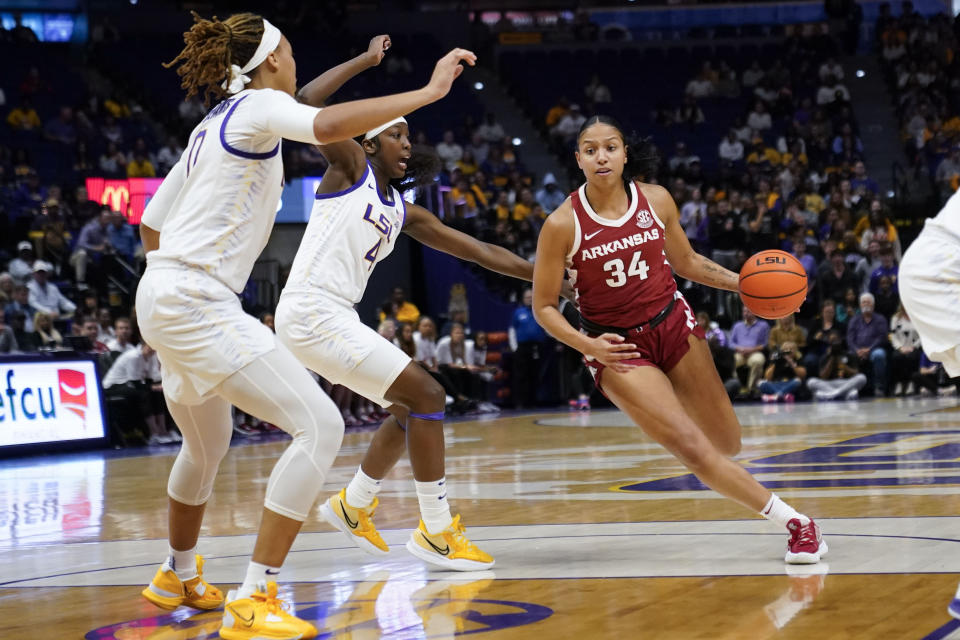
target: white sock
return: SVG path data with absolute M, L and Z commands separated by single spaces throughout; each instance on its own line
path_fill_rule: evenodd
M 237 592 L 237 599 L 246 598 L 250 597 L 253 593 L 259 591 L 266 582 L 276 581 L 281 569 L 277 567 L 272 567 L 251 561 L 248 566 L 247 572 L 243 582 Z M 258 586 L 259 582 L 264 584 Z
M 186 581 L 196 577 L 198 575 L 196 565 L 196 548 L 184 551 L 175 550 L 172 546 L 169 549 L 169 556 L 168 561 L 174 572 L 181 581 Z
M 760 515 L 767 519 L 785 527 L 790 520 L 795 518 L 800 520 L 801 524 L 805 525 L 809 523 L 810 519 L 806 516 L 799 513 L 789 505 L 781 500 L 776 494 L 771 494 L 771 498 L 761 511 Z
M 452 522 L 447 496 L 445 477 L 435 481 L 425 482 L 415 481 L 416 490 L 420 506 L 421 516 L 428 533 L 436 534 L 447 528 Z
M 346 501 L 349 506 L 357 508 L 365 508 L 371 504 L 381 488 L 381 480 L 377 480 L 369 476 L 363 471 L 362 467 L 358 467 L 357 472 L 346 488 Z

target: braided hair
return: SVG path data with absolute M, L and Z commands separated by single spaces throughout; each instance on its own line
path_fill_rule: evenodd
M 580 128 L 577 138 L 578 142 L 588 128 L 597 123 L 606 124 L 614 128 L 619 132 L 627 151 L 627 159 L 623 172 L 623 181 L 628 182 L 635 180 L 649 182 L 655 178 L 660 162 L 660 158 L 656 147 L 650 137 L 640 137 L 636 132 L 626 133 L 624 128 L 613 116 L 603 115 L 594 115 L 586 120 Z
M 232 15 L 222 22 L 215 16 L 209 20 L 201 17 L 195 11 L 191 11 L 194 21 L 190 29 L 183 34 L 185 45 L 182 51 L 171 61 L 162 65 L 167 69 L 179 64 L 176 72 L 182 78 L 180 86 L 186 90 L 185 100 L 202 92 L 205 106 L 210 107 L 211 97 L 217 100 L 227 97 L 227 93 L 220 84 L 229 77 L 231 65 L 235 64 L 242 67 L 252 58 L 258 47 L 264 31 L 262 17 L 252 13 L 241 13 Z

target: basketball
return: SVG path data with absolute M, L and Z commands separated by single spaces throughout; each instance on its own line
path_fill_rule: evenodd
M 757 316 L 768 319 L 779 319 L 796 311 L 806 298 L 808 284 L 805 269 L 798 259 L 790 254 L 779 250 L 765 250 L 751 256 L 742 267 L 739 276 L 739 291 L 742 302 Z

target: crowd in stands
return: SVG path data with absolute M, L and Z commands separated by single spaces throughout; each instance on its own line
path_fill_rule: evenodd
M 181 140 L 206 109 L 197 98 L 180 103 L 175 120 L 149 111 L 107 79 L 92 83 L 84 97 L 64 98 L 72 92 L 58 84 L 60 78 L 41 65 L 26 68 L 4 95 L 15 95 L 0 123 L 6 134 L 0 144 L 0 272 L 0 354 L 69 349 L 99 353 L 105 391 L 116 444 L 163 443 L 179 437 L 162 408 L 159 371 L 155 353 L 138 339 L 132 302 L 144 259 L 136 229 L 123 215 L 88 199 L 85 178 L 163 177 L 183 153 Z M 500 124 L 489 116 L 480 123 L 465 150 L 444 135 L 449 145 L 441 156 L 448 170 L 443 180 L 452 186 L 445 203 L 451 222 L 481 233 L 480 226 L 469 226 L 470 217 L 498 199 L 502 218 L 507 223 L 501 243 L 533 255 L 536 231 L 518 224 L 528 217 L 512 210 L 531 211 L 536 203 L 522 180 L 516 150 Z M 404 347 L 445 386 L 454 412 L 496 410 L 490 402 L 494 379 L 504 373 L 486 363 L 486 333 L 472 334 L 464 319 L 441 332 L 409 302 L 398 319 L 389 312 L 381 321 L 380 331 L 399 343 L 407 336 Z M 385 415 L 382 410 L 344 388 L 320 381 L 338 404 L 348 425 L 378 423 Z M 310 147 L 286 145 L 288 174 L 321 173 L 325 166 L 321 155 Z M 492 166 L 489 174 L 507 201 L 481 189 L 459 195 L 454 178 Z M 235 431 L 241 435 L 271 432 L 275 429 L 237 412 Z M 410 61 L 400 54 L 389 71 L 392 76 L 410 75 Z M 133 333 L 118 346 L 112 336 L 114 318 Z M 266 310 L 250 307 L 268 324 L 273 320 Z M 422 131 L 416 142 L 429 145 Z M 555 190 L 555 181 L 548 180 L 547 190 Z M 137 357 L 121 358 L 128 349 Z M 105 40 L 116 42 L 116 33 Z
M 718 146 L 719 170 L 716 176 L 704 176 L 699 161 L 680 140 L 666 163 L 666 181 L 679 206 L 683 225 L 693 246 L 725 266 L 738 271 L 749 253 L 773 247 L 790 252 L 801 261 L 808 275 L 808 297 L 798 314 L 771 324 L 743 310 L 743 316 L 725 335 L 716 325 L 710 335 L 712 351 L 732 393 L 771 400 L 810 397 L 820 400 L 857 397 L 863 391 L 877 395 L 906 394 L 930 388 L 915 378 L 932 366 L 921 352 L 918 337 L 897 297 L 897 266 L 903 247 L 877 183 L 866 171 L 857 124 L 850 107 L 844 71 L 833 56 L 836 50 L 830 40 L 814 36 L 787 40 L 784 55 L 764 70 L 756 61 L 741 75 L 741 92 L 754 100 L 749 112 L 735 121 Z M 731 297 L 710 292 L 701 297 L 693 285 L 687 289 L 705 324 L 713 312 L 724 325 L 732 321 L 737 307 Z M 717 94 L 710 63 L 687 85 L 686 98 Z
M 415 304 L 407 300 L 405 291 L 397 286 L 391 298 L 382 305 L 379 315 L 378 332 L 426 369 L 430 375 L 439 382 L 446 392 L 450 412 L 457 414 L 472 412 L 491 412 L 500 410 L 489 401 L 492 390 L 491 384 L 500 373 L 499 368 L 488 364 L 489 337 L 485 331 L 473 332 L 469 324 L 469 308 L 464 297 L 459 304 L 450 304 L 446 321 L 440 329 L 431 317 L 422 314 Z
M 755 251 L 775 247 L 794 253 L 808 273 L 809 296 L 796 315 L 771 324 L 742 309 L 737 296 L 680 282 L 707 333 L 718 368 L 732 397 L 773 400 L 854 398 L 862 394 L 910 394 L 952 387 L 941 368 L 927 359 L 897 297 L 897 265 L 904 247 L 876 180 L 869 175 L 836 41 L 818 25 L 793 29 L 769 63 L 705 59 L 681 90 L 652 112 L 647 126 L 668 138 L 656 177 L 673 194 L 687 238 L 696 249 L 734 271 Z M 0 145 L 0 287 L 0 353 L 69 347 L 102 354 L 106 396 L 131 428 L 117 435 L 120 442 L 162 442 L 178 437 L 162 407 L 156 354 L 138 339 L 132 300 L 144 256 L 135 230 L 122 215 L 89 200 L 82 180 L 88 176 L 164 176 L 182 152 L 182 130 L 164 125 L 105 81 L 92 83 L 84 100 L 59 104 L 57 79 L 35 66 L 24 68 L 17 87 L 0 87 L 18 98 L 9 105 L 2 126 L 8 135 Z M 551 341 L 533 319 L 522 283 L 487 273 L 489 288 L 517 302 L 503 361 L 489 356 L 490 335 L 471 331 L 467 308 L 451 309 L 441 330 L 398 290 L 381 311 L 377 330 L 423 365 L 445 387 L 453 412 L 491 411 L 501 399 L 521 408 L 568 399 L 574 409 L 589 408 L 593 387 L 578 356 Z M 443 166 L 438 214 L 448 224 L 532 260 L 540 226 L 575 184 L 561 184 L 554 172 L 535 177 L 524 164 L 522 148 L 491 113 L 477 119 L 469 114 L 433 139 L 414 126 L 415 144 L 434 149 Z M 884 60 L 898 85 L 905 131 L 948 195 L 957 189 L 960 155 L 954 137 L 960 130 L 954 102 L 953 31 L 945 17 L 926 20 L 905 9 L 901 18 L 883 17 L 878 27 Z M 575 136 L 587 116 L 609 109 L 623 88 L 596 75 L 589 77 L 577 104 L 560 94 L 551 109 L 538 115 L 560 163 L 570 164 Z M 345 389 L 321 381 L 350 425 L 373 424 L 386 416 L 381 408 Z M 286 151 L 292 172 L 314 173 L 326 166 L 317 150 L 303 146 Z M 204 105 L 194 100 L 180 103 L 180 127 L 201 118 Z M 236 430 L 243 435 L 274 430 L 238 413 Z M 717 132 L 714 157 L 692 151 L 697 140 Z M 731 120 L 714 122 L 707 104 L 734 106 Z M 33 150 L 71 159 L 55 171 L 44 158 L 33 158 Z M 409 61 L 398 55 L 391 74 L 410 74 Z M 251 308 L 269 326 L 273 321 L 268 309 Z M 36 102 L 58 105 L 44 113 Z M 564 310 L 576 322 L 576 310 L 568 304 Z M 545 384 L 560 391 L 544 393 Z
M 736 272 L 751 253 L 771 247 L 791 252 L 802 262 L 808 275 L 809 296 L 795 318 L 780 320 L 773 326 L 743 310 L 736 296 L 681 282 L 682 290 L 712 329 L 711 346 L 734 397 L 777 399 L 808 397 L 823 400 L 868 394 L 883 395 L 914 393 L 928 388 L 915 376 L 943 374 L 926 359 L 897 295 L 897 266 L 904 248 L 880 187 L 868 172 L 844 70 L 837 60 L 839 46 L 822 25 L 795 28 L 766 65 L 755 59 L 740 68 L 724 59 L 703 60 L 672 108 L 665 102 L 652 113 L 649 129 L 673 141 L 655 179 L 670 190 L 679 208 L 681 223 L 694 248 Z M 586 117 L 604 111 L 624 87 L 608 87 L 595 76 L 583 90 L 583 108 L 561 95 L 542 118 L 561 160 L 569 162 L 576 132 Z M 895 24 L 915 24 L 921 43 L 943 46 L 953 35 L 950 29 L 927 30 L 905 2 L 905 17 Z M 717 129 L 724 132 L 711 159 L 692 152 L 689 144 Z M 702 104 L 721 114 L 728 103 L 744 105 L 730 122 L 707 122 Z M 945 66 L 936 75 L 938 82 L 956 86 Z M 942 17 L 932 21 L 948 28 L 951 23 Z M 945 193 L 957 190 L 954 179 Z
M 535 254 L 537 234 L 547 214 L 561 204 L 567 195 L 553 174 L 547 173 L 538 184 L 523 163 L 520 148 L 491 114 L 487 114 L 484 121 L 477 127 L 468 130 L 467 143 L 461 144 L 453 130 L 446 131 L 442 141 L 435 145 L 435 151 L 442 160 L 444 169 L 440 180 L 451 188 L 444 192 L 444 222 L 489 242 L 495 243 L 529 259 Z
M 959 23 L 942 13 L 926 19 L 915 11 L 911 2 L 902 2 L 900 16 L 892 16 L 889 4 L 883 5 L 876 26 L 878 54 L 889 88 L 895 99 L 895 105 L 900 121 L 902 138 L 906 152 L 916 168 L 930 177 L 941 202 L 945 201 L 960 185 L 960 101 L 957 60 Z

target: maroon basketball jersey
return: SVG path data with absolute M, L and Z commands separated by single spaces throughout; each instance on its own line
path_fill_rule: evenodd
M 623 328 L 631 328 L 651 320 L 670 302 L 677 290 L 672 271 L 664 255 L 664 226 L 635 182 L 630 182 L 629 189 L 631 198 L 627 212 L 617 220 L 601 218 L 592 208 L 587 199 L 584 185 L 571 194 L 575 220 L 575 241 L 568 257 L 568 270 L 577 293 L 581 315 L 594 323 Z

